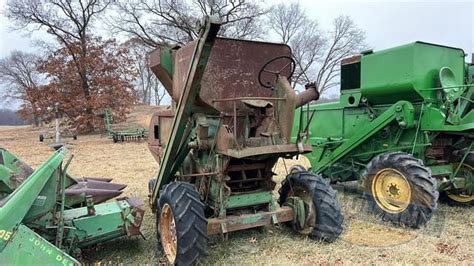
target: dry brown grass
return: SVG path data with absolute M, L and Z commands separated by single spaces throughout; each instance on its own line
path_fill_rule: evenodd
M 474 264 L 474 208 L 454 208 L 441 204 L 437 212 L 427 227 L 417 230 L 399 228 L 380 222 L 363 208 L 363 202 L 358 195 L 349 193 L 338 193 L 345 214 L 345 233 L 339 240 L 332 244 L 318 243 L 296 234 L 284 226 L 250 230 L 229 234 L 229 241 L 221 241 L 217 236 L 210 239 L 208 264 L 275 264 L 279 265 L 298 264 L 379 264 L 383 263 L 398 264 Z M 116 182 L 124 183 L 128 185 L 124 192 L 125 196 L 147 199 L 147 181 L 157 174 L 157 165 L 147 148 L 146 142 L 134 143 L 113 144 L 111 140 L 97 135 L 79 136 L 78 141 L 70 141 L 68 148 L 75 157 L 69 171 L 73 176 L 104 176 L 113 177 Z M 147 210 L 142 229 L 147 241 L 139 238 L 129 239 L 121 239 L 104 244 L 97 248 L 85 252 L 85 262 L 92 263 L 157 264 L 163 260 L 157 253 L 157 242 L 155 236 L 154 216 L 147 206 Z M 0 146 L 10 150 L 35 167 L 45 160 L 53 152 L 45 143 L 37 142 L 39 131 L 29 127 L 0 127 Z M 284 164 L 280 162 L 276 170 L 278 174 L 276 181 L 280 181 L 285 174 Z M 286 160 L 287 168 L 296 162 Z M 136 117 L 137 120 L 147 121 L 147 117 Z M 300 158 L 299 163 L 308 164 Z

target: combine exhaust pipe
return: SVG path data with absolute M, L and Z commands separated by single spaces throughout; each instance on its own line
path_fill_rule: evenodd
M 312 101 L 315 101 L 319 99 L 320 95 L 317 86 L 314 82 L 312 82 L 305 85 L 305 91 L 304 91 L 296 96 L 296 101 L 295 108 L 298 108 Z

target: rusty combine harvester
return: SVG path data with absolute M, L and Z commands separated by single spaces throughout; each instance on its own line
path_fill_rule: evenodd
M 173 103 L 170 109 L 157 112 L 153 115 L 149 130 L 149 149 L 160 165 L 158 177 L 150 181 L 150 203 L 157 216 L 157 229 L 163 250 L 169 262 L 175 264 L 192 264 L 207 254 L 207 236 L 218 234 L 225 235 L 229 232 L 279 223 L 288 223 L 298 232 L 319 240 L 334 241 L 342 231 L 342 213 L 334 191 L 320 176 L 307 172 L 294 171 L 286 176 L 279 191 L 279 200 L 275 199 L 272 192 L 276 185 L 273 170 L 279 158 L 291 158 L 299 154 L 311 151 L 311 145 L 291 144 L 290 140 L 295 109 L 319 97 L 317 89 L 311 86 L 304 92 L 297 95 L 288 81 L 294 69 L 291 50 L 287 45 L 222 38 L 216 38 L 221 24 L 207 17 L 198 39 L 182 47 L 156 49 L 151 55 L 150 67 L 172 97 Z

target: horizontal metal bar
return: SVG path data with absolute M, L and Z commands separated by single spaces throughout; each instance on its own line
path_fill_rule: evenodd
M 271 203 L 273 199 L 273 194 L 269 191 L 263 191 L 265 192 L 247 193 L 248 194 L 234 195 L 230 196 L 227 198 L 225 207 L 228 209 L 238 208 L 243 207 L 249 206 L 253 206 L 261 204 Z
M 270 100 L 283 101 L 286 99 L 284 98 L 264 97 L 237 97 L 235 98 L 231 98 L 217 99 L 213 99 L 212 102 L 225 102 L 230 101 L 247 100 Z
M 192 177 L 204 176 L 217 175 L 217 172 L 209 172 L 205 173 L 199 173 L 184 175 L 180 175 L 177 177 L 181 178 Z
M 227 181 L 227 183 L 235 183 L 250 182 L 261 181 L 265 179 L 263 178 L 252 178 L 248 179 L 244 179 L 234 180 Z
M 265 163 L 258 163 L 254 164 L 247 164 L 233 165 L 229 165 L 227 168 L 227 172 L 241 171 L 244 170 L 251 170 L 264 169 L 266 165 Z
M 273 225 L 272 217 L 275 216 L 278 223 L 282 223 L 292 221 L 294 215 L 292 207 L 282 207 L 274 211 L 265 212 L 261 212 L 254 214 L 247 214 L 236 216 L 228 216 L 224 218 L 214 218 L 208 219 L 208 235 L 212 235 L 236 231 L 268 225 Z

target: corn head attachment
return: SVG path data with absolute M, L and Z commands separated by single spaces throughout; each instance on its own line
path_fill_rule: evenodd
M 67 168 L 73 156 L 63 165 L 68 150 L 63 148 L 53 154 L 50 158 L 34 171 L 16 156 L 4 149 L 0 149 L 0 261 L 7 264 L 20 265 L 77 265 L 81 264 L 73 257 L 80 255 L 81 249 L 123 236 L 141 235 L 139 230 L 144 212 L 140 207 L 142 203 L 135 199 L 123 199 L 97 204 L 119 195 L 125 186 L 119 184 L 111 183 L 109 178 L 85 178 L 78 180 L 71 178 L 67 173 Z

